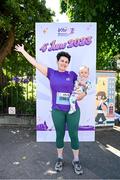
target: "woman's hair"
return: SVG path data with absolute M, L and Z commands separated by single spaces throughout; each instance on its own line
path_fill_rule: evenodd
M 57 61 L 59 61 L 59 59 L 63 56 L 67 58 L 68 58 L 69 63 L 70 63 L 71 57 L 69 53 L 62 51 L 58 53 L 56 57 L 57 57 Z

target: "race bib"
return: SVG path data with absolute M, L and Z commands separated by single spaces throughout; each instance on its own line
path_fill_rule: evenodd
M 56 97 L 56 104 L 67 105 L 71 104 L 69 102 L 70 93 L 67 93 L 57 92 Z

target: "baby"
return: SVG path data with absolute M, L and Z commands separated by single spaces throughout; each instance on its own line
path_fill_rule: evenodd
M 74 89 L 71 95 L 69 100 L 70 102 L 70 109 L 68 113 L 71 114 L 75 112 L 76 111 L 75 104 L 75 103 L 77 99 L 78 94 L 81 92 L 85 92 L 87 95 L 87 90 L 91 88 L 91 83 L 88 79 L 89 75 L 89 68 L 86 66 L 82 66 L 79 71 L 77 81 L 76 79 Z

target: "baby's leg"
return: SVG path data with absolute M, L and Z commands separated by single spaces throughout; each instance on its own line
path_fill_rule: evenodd
M 70 97 L 69 102 L 70 100 L 70 109 L 68 113 L 71 114 L 75 112 L 76 111 L 75 104 L 75 103 L 77 99 L 75 94 L 72 94 Z

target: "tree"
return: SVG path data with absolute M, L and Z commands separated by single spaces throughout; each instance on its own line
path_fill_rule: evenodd
M 34 38 L 34 33 L 35 22 L 51 22 L 52 20 L 52 16 L 55 14 L 45 7 L 45 0 L 30 0 L 32 1 L 24 0 L 1 0 L 0 11 L 0 64 L 4 61 L 5 57 L 11 54 L 12 49 L 15 43 L 29 42 L 34 43 L 33 41 L 31 42 L 31 39 Z
M 120 1 L 108 0 L 97 0 L 99 1 L 93 0 L 60 0 L 61 8 L 61 13 L 66 12 L 71 22 L 97 22 L 97 69 L 112 69 L 113 67 L 111 64 L 111 60 L 115 55 L 120 53 L 119 51 L 120 43 L 120 34 L 119 30 L 120 26 L 120 11 L 119 9 L 120 5 Z
M 18 43 L 20 44 L 24 43 L 26 48 L 31 55 L 35 56 L 35 22 L 51 22 L 54 14 L 51 10 L 46 8 L 45 4 L 45 0 L 29 0 L 31 1 L 25 0 L 0 0 L 0 112 L 7 112 L 8 106 L 15 106 L 17 109 L 17 111 L 24 113 L 25 110 L 30 111 L 28 112 L 35 110 L 34 106 L 35 104 L 35 99 L 31 98 L 32 97 L 25 98 L 25 87 L 29 88 L 29 89 L 33 88 L 33 84 L 31 85 L 35 71 L 31 65 L 26 61 L 24 59 L 20 54 L 14 51 L 14 45 Z M 21 77 L 21 82 L 17 82 Z
M 3 86 L 5 79 L 5 77 L 2 70 L 3 62 L 6 63 L 5 61 L 15 61 L 15 60 L 15 58 L 21 60 L 21 59 L 18 54 L 17 58 L 14 51 L 13 52 L 14 44 L 21 43 L 27 44 L 27 47 L 31 53 L 32 54 L 34 54 L 35 44 L 35 22 L 50 22 L 52 21 L 52 17 L 54 14 L 53 12 L 46 8 L 45 4 L 45 0 L 30 0 L 32 1 L 24 0 L 1 0 L 0 11 L 0 85 L 2 84 Z M 12 67 L 16 65 L 16 63 L 14 62 L 14 64 Z

